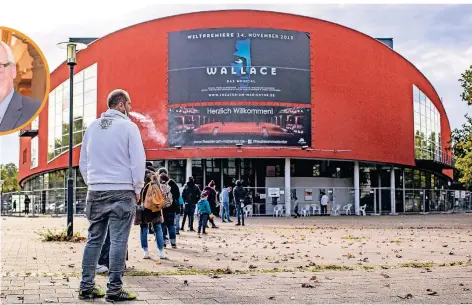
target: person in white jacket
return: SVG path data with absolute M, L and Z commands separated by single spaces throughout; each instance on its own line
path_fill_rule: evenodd
M 94 284 L 95 272 L 101 249 L 109 229 L 111 242 L 109 254 L 109 279 L 106 294 L 107 301 L 120 301 L 136 299 L 136 294 L 122 290 L 122 278 L 124 271 L 128 240 L 137 202 L 144 184 L 145 164 L 145 152 L 138 126 L 127 117 L 131 109 L 131 100 L 129 95 L 125 90 L 118 89 L 111 92 L 107 99 L 108 110 L 105 112 L 86 129 L 82 144 L 79 165 L 81 173 L 85 182 L 88 186 L 88 192 L 86 202 L 86 216 L 89 221 L 88 238 L 84 251 L 82 265 L 82 275 L 79 294 L 79 299 L 91 299 L 105 296 L 105 291 Z

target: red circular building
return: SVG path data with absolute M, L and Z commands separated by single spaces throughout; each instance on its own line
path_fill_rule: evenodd
M 218 189 L 240 179 L 251 192 L 250 199 L 260 214 L 272 214 L 275 204 L 281 204 L 290 212 L 295 194 L 301 204 L 317 203 L 321 190 L 329 194 L 332 208 L 353 204 L 348 209 L 357 212 L 363 207 L 369 212 L 410 212 L 441 208 L 441 189 L 446 188 L 452 177 L 452 159 L 446 148 L 450 139 L 450 125 L 440 98 L 432 85 L 416 67 L 384 43 L 352 29 L 319 19 L 272 12 L 239 10 L 200 12 L 152 20 L 117 31 L 94 41 L 77 54 L 74 81 L 74 159 L 77 209 L 83 209 L 86 188 L 77 168 L 82 135 L 88 124 L 106 110 L 106 97 L 112 89 L 123 88 L 129 92 L 132 100 L 132 119 L 140 126 L 148 160 L 169 168 L 172 178 L 183 185 L 187 176 L 193 175 L 198 184 L 204 185 L 214 179 Z M 69 98 L 68 66 L 64 63 L 51 73 L 51 91 L 48 104 L 28 131 L 22 133 L 20 153 L 20 181 L 25 190 L 33 192 L 41 211 L 64 209 L 68 154 Z M 424 205 L 424 194 L 417 189 L 429 190 L 428 203 Z

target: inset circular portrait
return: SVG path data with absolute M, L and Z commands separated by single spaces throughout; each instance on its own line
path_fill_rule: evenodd
M 24 34 L 14 29 L 6 27 L 0 26 L 0 136 L 13 133 L 19 130 L 26 128 L 36 119 L 46 103 L 50 85 L 50 76 L 48 64 L 43 53 L 34 41 Z

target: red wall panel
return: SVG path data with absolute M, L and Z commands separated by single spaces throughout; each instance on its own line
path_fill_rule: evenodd
M 215 11 L 181 15 L 150 21 L 120 30 L 100 39 L 78 54 L 75 73 L 94 63 L 98 63 L 98 114 L 106 110 L 106 97 L 111 90 L 122 87 L 131 94 L 133 110 L 150 115 L 160 131 L 167 135 L 167 61 L 168 57 L 167 32 L 200 28 L 241 27 L 275 28 L 311 32 L 312 147 L 320 149 L 347 149 L 351 152 L 332 152 L 304 151 L 292 149 L 263 148 L 257 149 L 243 148 L 242 152 L 237 152 L 236 147 L 223 148 L 209 147 L 177 150 L 161 149 L 167 147 L 167 143 L 161 146 L 151 141 L 145 141 L 148 158 L 225 157 L 286 157 L 343 159 L 415 165 L 414 152 L 414 135 L 412 85 L 416 84 L 435 104 L 441 115 L 442 143 L 445 148 L 450 138 L 450 126 L 443 106 L 436 92 L 430 83 L 412 64 L 380 42 L 354 30 L 318 19 L 278 13 L 255 11 Z M 48 110 L 46 106 L 40 116 L 40 143 L 39 166 L 33 170 L 29 170 L 30 164 L 20 164 L 20 180 L 32 174 L 58 168 L 67 167 L 67 154 L 47 163 L 47 122 Z M 68 78 L 68 66 L 63 64 L 51 74 L 51 90 Z M 20 153 L 25 146 L 29 149 L 29 140 L 22 140 Z M 78 165 L 78 147 L 74 151 L 74 164 Z

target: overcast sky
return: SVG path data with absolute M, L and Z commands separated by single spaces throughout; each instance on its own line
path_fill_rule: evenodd
M 318 4 L 261 5 L 200 4 L 196 5 L 170 4 L 155 5 L 151 0 L 133 0 L 131 9 L 128 1 L 114 3 L 111 7 L 108 1 L 82 0 L 73 4 L 73 15 L 67 13 L 71 9 L 66 2 L 61 2 L 64 10 L 48 11 L 44 9 L 44 1 L 21 1 L 23 9 L 21 15 L 2 13 L 0 25 L 11 27 L 23 32 L 32 38 L 44 52 L 52 71 L 65 60 L 65 51 L 55 47 L 58 42 L 67 41 L 69 37 L 100 37 L 124 27 L 145 21 L 167 16 L 196 11 L 227 9 L 257 9 L 290 13 L 314 17 L 341 24 L 365 33 L 373 37 L 392 37 L 394 41 L 394 49 L 418 67 L 431 82 L 443 100 L 452 128 L 460 127 L 464 120 L 463 115 L 471 110 L 460 99 L 461 88 L 458 81 L 462 72 L 472 64 L 472 5 L 324 5 Z M 18 165 L 19 153 L 19 140 L 17 134 L 0 137 L 0 163 L 14 162 Z M 4 3 L 2 12 L 15 11 L 6 8 Z

